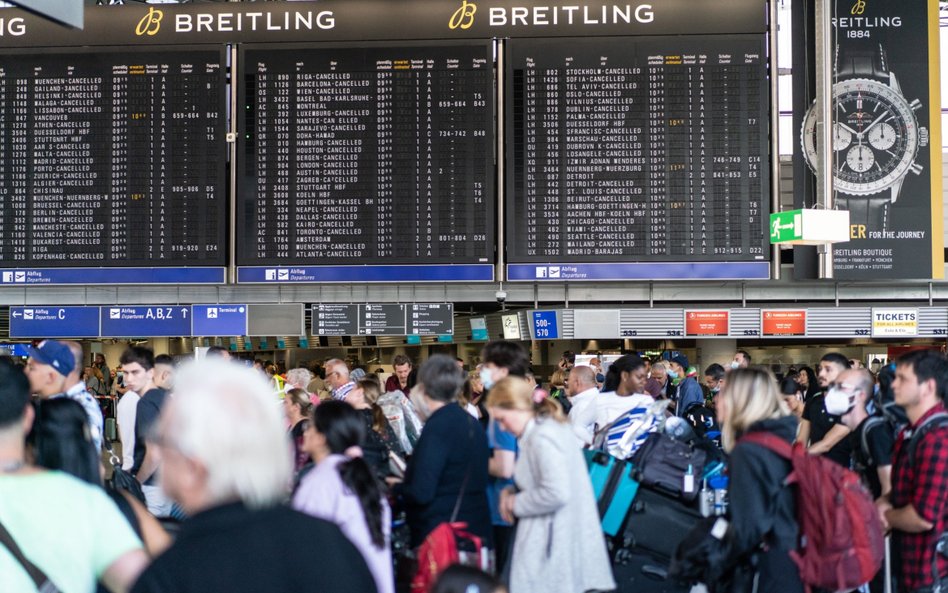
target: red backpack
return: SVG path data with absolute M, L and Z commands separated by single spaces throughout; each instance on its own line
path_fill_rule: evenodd
M 884 537 L 881 522 L 874 502 L 857 474 L 822 456 L 810 455 L 802 444 L 792 445 L 773 434 L 764 432 L 753 432 L 742 437 L 739 441 L 757 444 L 790 461 L 793 467 L 785 483 L 795 485 L 795 499 L 800 530 L 800 547 L 790 555 L 799 568 L 802 581 L 810 588 L 817 587 L 834 591 L 854 589 L 871 580 L 880 568 L 884 558 Z
M 428 593 L 441 573 L 448 567 L 454 564 L 473 566 L 485 571 L 492 571 L 493 567 L 487 552 L 483 546 L 481 538 L 467 531 L 467 524 L 463 522 L 444 522 L 435 527 L 428 535 L 417 551 L 418 567 L 411 583 L 411 593 Z

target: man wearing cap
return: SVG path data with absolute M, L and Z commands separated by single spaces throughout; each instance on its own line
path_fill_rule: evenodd
M 677 400 L 676 415 L 680 417 L 684 417 L 690 407 L 696 405 L 701 405 L 704 401 L 704 397 L 703 392 L 700 386 L 694 378 L 687 376 L 687 371 L 689 367 L 689 363 L 687 357 L 682 354 L 678 354 L 669 360 L 669 368 L 666 373 L 673 382 L 675 379 L 682 378 L 677 387 Z
M 103 420 L 101 410 L 79 377 L 82 355 L 81 346 L 77 357 L 68 344 L 54 340 L 45 340 L 35 347 L 31 347 L 25 373 L 29 381 L 31 392 L 41 399 L 50 399 L 58 397 L 66 397 L 75 401 L 81 405 L 87 414 L 90 432 L 97 449 L 102 447 Z

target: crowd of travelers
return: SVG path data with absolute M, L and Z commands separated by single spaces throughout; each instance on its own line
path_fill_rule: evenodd
M 616 557 L 626 543 L 605 533 L 603 494 L 591 478 L 593 454 L 644 467 L 651 440 L 665 437 L 707 447 L 727 478 L 727 507 L 682 536 L 670 577 L 712 591 L 810 592 L 823 590 L 804 565 L 813 507 L 846 496 L 864 497 L 873 513 L 849 538 L 885 537 L 885 562 L 875 558 L 864 581 L 844 590 L 926 593 L 948 590 L 948 361 L 937 351 L 917 350 L 871 370 L 832 351 L 815 368 L 795 367 L 778 377 L 739 350 L 728 365 L 712 364 L 701 374 L 677 351 L 655 361 L 632 354 L 580 363 L 566 352 L 546 385 L 537 380 L 527 353 L 518 342 L 496 341 L 485 345 L 475 369 L 446 355 L 432 355 L 421 366 L 399 353 L 388 377 L 332 358 L 310 369 L 239 363 L 220 347 L 209 350 L 200 361 L 182 361 L 133 345 L 121 355 L 119 373 L 110 372 L 101 354 L 88 367 L 79 343 L 47 340 L 32 347 L 27 363 L 0 358 L 0 592 L 332 592 L 493 593 L 648 591 L 617 578 Z M 839 477 L 824 489 L 858 475 L 855 488 L 806 500 L 802 478 L 807 459 L 823 459 L 816 470 Z M 95 394 L 121 390 L 116 412 L 118 442 L 109 439 Z M 702 481 L 701 468 L 688 466 L 683 491 Z M 683 558 L 704 567 L 701 573 L 673 567 Z M 842 541 L 842 549 L 863 549 L 874 542 Z

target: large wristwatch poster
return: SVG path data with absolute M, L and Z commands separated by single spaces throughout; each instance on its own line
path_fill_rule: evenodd
M 834 167 L 834 207 L 850 212 L 850 241 L 833 246 L 835 277 L 854 280 L 944 277 L 940 119 L 938 10 L 936 2 L 906 2 L 902 0 L 845 0 L 837 3 L 834 25 L 832 150 Z M 798 119 L 798 154 L 806 161 L 804 190 L 813 191 L 814 172 L 819 170 L 816 146 L 818 111 L 812 101 Z M 806 206 L 813 204 L 813 193 L 802 198 Z

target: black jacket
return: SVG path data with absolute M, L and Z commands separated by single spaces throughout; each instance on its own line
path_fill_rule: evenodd
M 795 498 L 792 490 L 783 483 L 791 469 L 790 463 L 769 450 L 755 444 L 738 442 L 731 453 L 729 469 L 729 511 L 735 542 L 734 556 L 749 554 L 763 541 L 769 549 L 759 555 L 760 578 L 758 591 L 773 593 L 802 593 L 804 589 L 798 569 L 788 554 L 797 547 L 799 529 L 796 514 Z M 768 431 L 790 442 L 796 437 L 797 418 L 789 416 L 777 419 L 761 421 L 751 426 L 748 432 Z
M 449 403 L 436 411 L 427 421 L 408 465 L 404 482 L 394 490 L 404 499 L 413 547 L 417 547 L 438 524 L 449 521 L 463 485 L 464 493 L 457 520 L 468 523 L 468 530 L 481 537 L 487 546 L 492 547 L 492 525 L 486 492 L 488 479 L 488 446 L 486 436 L 479 422 L 455 403 Z
M 186 521 L 173 545 L 147 568 L 133 588 L 133 593 L 300 593 L 369 593 L 377 591 L 375 582 L 361 554 L 336 525 L 283 507 L 252 511 L 239 502 L 221 506 L 199 513 Z

